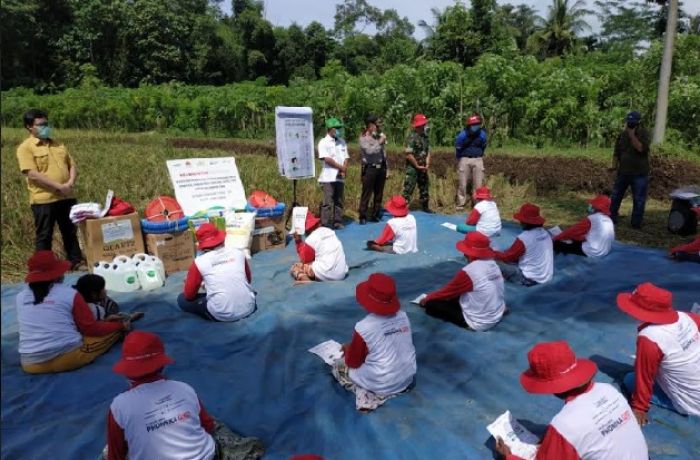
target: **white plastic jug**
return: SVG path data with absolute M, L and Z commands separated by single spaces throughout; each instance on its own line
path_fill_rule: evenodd
M 145 262 L 148 262 L 154 264 L 158 270 L 160 277 L 164 282 L 167 276 L 165 270 L 162 260 L 155 256 L 143 253 L 139 253 L 132 256 L 133 263 L 138 264 Z
M 132 257 L 132 262 L 136 269 L 137 274 L 141 287 L 145 290 L 149 290 L 156 289 L 163 286 L 165 282 L 165 273 L 163 263 L 156 257 L 145 254 L 137 254 Z
M 105 288 L 108 290 L 114 290 L 118 283 L 118 278 L 117 274 L 113 268 L 113 262 L 109 261 L 100 261 L 95 263 L 93 269 L 93 274 L 101 276 L 105 279 Z
M 130 258 L 126 256 L 116 256 L 111 267 L 112 272 L 110 276 L 114 278 L 114 286 L 109 289 L 119 292 L 131 292 L 137 290 L 141 287 L 138 276 L 136 267 Z

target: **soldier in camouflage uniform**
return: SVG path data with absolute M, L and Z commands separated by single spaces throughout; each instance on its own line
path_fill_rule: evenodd
M 407 202 L 410 203 L 416 185 L 418 185 L 421 204 L 424 212 L 428 213 L 432 213 L 429 207 L 429 183 L 428 172 L 430 165 L 430 156 L 428 135 L 425 131 L 425 126 L 428 122 L 427 116 L 421 114 L 416 114 L 413 119 L 412 124 L 414 131 L 408 138 L 406 151 L 406 172 L 403 195 Z

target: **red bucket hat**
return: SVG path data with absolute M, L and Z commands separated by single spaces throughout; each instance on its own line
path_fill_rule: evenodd
M 165 366 L 174 362 L 165 352 L 164 346 L 160 338 L 155 334 L 143 331 L 132 331 L 125 338 L 122 348 L 122 355 L 120 359 L 113 367 L 114 372 L 126 376 L 127 378 L 134 379 L 153 373 Z
M 374 273 L 369 276 L 368 280 L 358 284 L 356 288 L 356 300 L 368 311 L 379 315 L 388 316 L 394 314 L 400 310 L 400 304 L 396 290 L 395 282 L 393 278 L 383 273 Z
M 514 218 L 523 223 L 534 225 L 544 225 L 545 220 L 540 214 L 540 208 L 534 204 L 528 203 L 523 204 L 518 212 L 514 214 Z
M 467 126 L 475 125 L 477 124 L 481 124 L 481 120 L 479 116 L 478 115 L 474 115 L 474 116 L 469 117 L 467 122 Z
M 493 198 L 490 192 L 489 188 L 484 186 L 485 187 L 480 187 L 475 190 L 474 194 L 474 198 L 476 199 L 489 200 L 493 199 Z
M 594 208 L 594 209 L 608 216 L 611 214 L 610 210 L 611 200 L 608 196 L 604 195 L 598 195 L 587 202 Z
M 639 285 L 632 293 L 620 293 L 617 297 L 617 304 L 620 309 L 634 318 L 640 321 L 655 324 L 670 324 L 675 323 L 678 319 L 678 313 L 673 309 L 672 302 L 672 293 L 647 282 Z
M 494 258 L 494 252 L 490 247 L 490 241 L 489 237 L 477 231 L 473 231 L 468 233 L 463 240 L 456 243 L 456 248 L 461 252 L 470 257 L 480 259 Z
M 538 343 L 528 352 L 529 369 L 522 373 L 520 379 L 521 384 L 527 392 L 541 394 L 555 394 L 565 392 L 583 385 L 590 381 L 597 372 L 597 367 L 594 362 L 586 359 L 577 358 L 566 341 L 558 341 L 556 342 Z
M 209 249 L 217 246 L 223 243 L 226 237 L 226 233 L 210 223 L 204 223 L 196 230 L 196 236 L 200 249 Z
M 319 224 L 321 220 L 315 216 L 312 212 L 308 211 L 306 215 L 305 226 L 305 231 L 308 232 L 314 227 L 318 224 Z
M 28 268 L 28 272 L 25 278 L 25 282 L 30 283 L 55 280 L 59 278 L 71 268 L 71 262 L 63 260 L 59 260 L 51 250 L 41 250 L 34 253 L 29 259 L 27 264 Z
M 408 204 L 403 196 L 399 195 L 395 195 L 386 203 L 385 207 L 393 216 L 398 217 L 405 217 L 409 213 Z
M 414 128 L 417 127 L 422 126 L 428 123 L 428 119 L 424 114 L 420 113 L 419 113 L 414 116 L 412 121 L 412 125 Z

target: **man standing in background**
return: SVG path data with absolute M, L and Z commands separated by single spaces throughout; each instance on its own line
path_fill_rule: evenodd
M 73 190 L 77 174 L 76 165 L 65 146 L 53 139 L 46 112 L 36 109 L 30 109 L 23 115 L 23 125 L 31 135 L 17 148 L 17 156 L 20 170 L 26 178 L 31 208 L 35 224 L 35 250 L 52 250 L 53 233 L 55 224 L 59 227 L 67 258 L 72 263 L 72 269 L 78 268 L 82 261 L 82 256 L 78 242 L 76 228 L 69 218 L 71 207 L 76 204 Z
M 325 123 L 327 130 L 327 135 L 319 141 L 318 146 L 319 157 L 323 162 L 322 169 L 318 180 L 323 186 L 323 201 L 321 209 L 321 224 L 329 228 L 340 229 L 344 227 L 342 223 L 344 200 L 344 180 L 347 172 L 348 160 L 348 153 L 346 143 L 342 138 L 340 131 L 344 125 L 336 118 L 328 118 Z
M 373 195 L 373 205 L 369 218 L 370 222 L 379 222 L 381 215 L 383 192 L 387 176 L 386 141 L 386 136 L 381 130 L 380 120 L 375 115 L 369 115 L 365 121 L 365 129 L 359 139 L 362 173 L 361 171 L 362 188 L 359 211 L 359 224 L 364 225 L 367 219 L 367 211 L 371 195 Z
M 429 181 L 428 172 L 430 165 L 430 161 L 429 140 L 426 131 L 426 126 L 429 120 L 424 114 L 419 113 L 415 115 L 412 121 L 412 126 L 414 131 L 410 136 L 407 142 L 406 155 L 406 172 L 403 195 L 406 201 L 410 204 L 413 192 L 418 184 L 422 208 L 425 213 L 434 213 L 429 207 Z
M 648 178 L 650 169 L 649 154 L 650 136 L 648 130 L 641 125 L 641 116 L 640 112 L 632 111 L 626 117 L 626 126 L 624 131 L 619 135 L 615 145 L 611 170 L 618 172 L 613 188 L 610 211 L 613 222 L 617 224 L 618 212 L 628 186 L 632 189 L 633 208 L 631 219 L 631 228 L 640 229 L 642 224 L 648 187 Z
M 458 162 L 458 168 L 459 184 L 457 194 L 457 208 L 462 208 L 465 206 L 467 197 L 471 197 L 473 191 L 482 186 L 484 174 L 483 156 L 487 143 L 487 136 L 486 132 L 481 125 L 481 120 L 478 115 L 474 115 L 467 118 L 466 127 L 457 135 L 455 143 L 456 151 L 456 155 Z M 472 188 L 469 188 L 470 183 Z

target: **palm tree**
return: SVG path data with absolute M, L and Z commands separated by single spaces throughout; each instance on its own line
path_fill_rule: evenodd
M 548 8 L 547 18 L 539 24 L 539 30 L 532 35 L 529 46 L 540 52 L 543 57 L 561 55 L 574 48 L 578 36 L 583 32 L 592 29 L 583 17 L 594 13 L 585 8 L 585 0 L 576 0 L 572 2 L 568 0 L 552 0 L 552 4 Z
M 508 4 L 500 6 L 499 13 L 510 35 L 514 38 L 519 49 L 524 50 L 527 44 L 527 40 L 537 29 L 538 24 L 544 23 L 544 19 L 537 15 L 536 10 L 526 4 L 522 4 L 515 6 Z

